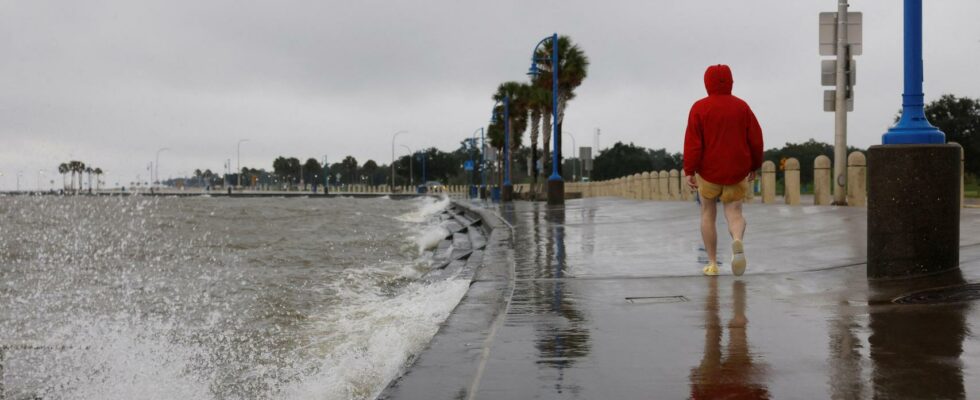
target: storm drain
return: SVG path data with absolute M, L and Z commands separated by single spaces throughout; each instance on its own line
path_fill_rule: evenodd
M 980 283 L 969 284 L 931 289 L 911 293 L 897 298 L 893 300 L 894 303 L 903 304 L 935 304 L 956 303 L 976 300 L 980 300 Z
M 678 295 L 676 296 L 649 296 L 627 297 L 625 299 L 628 303 L 633 304 L 656 304 L 677 303 L 690 301 L 686 297 Z

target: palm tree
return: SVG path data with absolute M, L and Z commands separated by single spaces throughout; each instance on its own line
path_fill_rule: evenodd
M 205 179 L 207 183 L 205 185 L 209 190 L 213 183 L 213 173 L 210 169 L 206 169 L 203 173 L 202 175 Z
M 87 174 L 88 190 L 90 193 L 92 190 L 91 179 L 93 170 L 90 166 L 86 166 L 83 171 L 83 172 Z M 81 177 L 80 175 L 80 179 L 81 181 Z M 80 186 L 81 188 L 81 183 Z
M 550 92 L 543 89 L 538 86 L 530 85 L 528 89 L 527 98 L 527 105 L 529 110 L 530 126 L 531 155 L 532 175 L 533 188 L 532 195 L 536 196 L 537 191 L 538 174 L 542 171 L 538 171 L 537 163 L 539 158 L 538 155 L 538 143 L 540 128 L 540 123 L 543 113 L 550 105 Z
M 520 147 L 522 134 L 527 129 L 528 109 L 528 97 L 530 90 L 530 85 L 523 83 L 512 81 L 500 84 L 496 92 L 493 96 L 494 101 L 503 102 L 505 98 L 509 98 L 509 121 L 510 133 L 508 154 L 512 157 L 516 149 Z M 510 180 L 509 174 L 505 179 Z M 497 115 L 503 116 L 503 112 Z M 503 143 L 501 143 L 501 148 L 503 147 Z
M 93 172 L 96 176 L 96 190 L 97 192 L 100 188 L 101 178 L 102 173 L 103 175 L 103 170 L 98 167 L 93 170 Z
M 68 167 L 72 174 L 71 183 L 71 190 L 75 192 L 75 179 L 76 173 L 78 176 L 78 187 L 80 191 L 82 184 L 82 173 L 85 169 L 85 165 L 82 161 L 73 160 L 68 163 Z
M 63 179 L 63 189 L 67 191 L 67 183 L 65 182 L 66 174 L 70 171 L 69 167 L 67 163 L 60 163 L 58 167 L 58 172 L 62 175 Z
M 581 85 L 587 76 L 589 60 L 585 53 L 567 36 L 559 36 L 558 41 L 558 113 L 557 117 L 558 121 L 557 143 L 559 166 L 561 162 L 561 132 L 565 110 L 568 102 L 575 97 L 574 90 Z M 539 67 L 542 72 L 534 78 L 534 85 L 544 88 L 550 92 L 552 88 L 551 59 L 552 41 L 548 38 L 537 51 L 536 58 L 540 59 Z M 550 108 L 544 113 L 544 130 L 546 135 L 551 133 L 550 122 L 551 115 Z M 547 159 L 549 139 L 545 137 L 545 154 Z

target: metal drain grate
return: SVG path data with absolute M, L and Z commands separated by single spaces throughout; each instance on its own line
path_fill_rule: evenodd
M 899 304 L 938 304 L 963 302 L 976 300 L 980 300 L 980 283 L 969 284 L 931 289 L 911 293 L 894 299 L 893 302 Z
M 650 296 L 628 297 L 624 298 L 628 303 L 635 304 L 658 304 L 673 303 L 686 302 L 689 300 L 683 296 L 678 295 L 676 296 Z

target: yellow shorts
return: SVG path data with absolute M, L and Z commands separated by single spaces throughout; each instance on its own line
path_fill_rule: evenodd
M 748 184 L 747 179 L 739 183 L 730 185 L 721 185 L 709 182 L 698 176 L 698 190 L 702 199 L 709 200 L 720 198 L 723 203 L 729 203 L 744 200 Z

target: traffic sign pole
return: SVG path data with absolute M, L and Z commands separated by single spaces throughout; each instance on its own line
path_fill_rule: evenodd
M 848 82 L 847 78 L 848 44 L 848 27 L 847 23 L 848 5 L 847 0 L 839 0 L 837 16 L 836 54 L 837 60 L 836 64 L 835 123 L 834 164 L 834 175 L 833 196 L 835 205 L 846 205 L 846 188 L 847 134 L 847 114 Z

